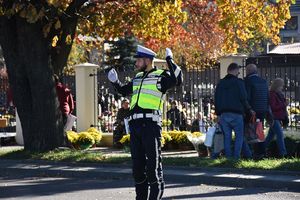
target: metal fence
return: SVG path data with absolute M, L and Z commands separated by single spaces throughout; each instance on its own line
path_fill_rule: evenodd
M 213 99 L 215 88 L 220 78 L 220 64 L 206 68 L 195 68 L 188 70 L 183 70 L 184 80 L 183 84 L 168 91 L 166 95 L 166 106 L 164 107 L 164 111 L 169 110 L 171 101 L 176 100 L 180 109 L 184 114 L 187 124 L 191 126 L 192 120 L 196 119 L 197 113 L 202 112 L 207 118 L 211 118 L 214 111 L 214 99 Z M 285 82 L 285 88 L 284 92 L 290 103 L 288 107 L 290 114 L 290 126 L 299 128 L 300 114 L 300 55 L 269 55 L 265 56 L 250 57 L 244 61 L 244 66 L 250 63 L 255 63 L 258 67 L 260 76 L 268 81 L 269 84 L 277 77 L 283 78 Z M 112 132 L 117 112 L 121 105 L 121 98 L 114 90 L 107 78 L 107 72 L 99 70 L 97 75 L 98 81 L 98 94 L 99 114 L 100 112 L 99 121 L 101 121 L 102 130 Z M 0 78 L 0 108 L 6 105 L 6 92 L 8 85 L 7 79 Z M 70 88 L 76 102 L 76 97 L 75 76 L 63 76 L 62 81 Z M 120 81 L 123 82 L 130 81 L 130 79 L 134 77 L 135 72 L 131 70 L 118 71 Z
M 198 112 L 205 111 L 207 117 L 212 109 L 213 96 L 216 85 L 220 78 L 220 66 L 218 64 L 209 68 L 196 68 L 188 70 L 183 70 L 184 80 L 181 86 L 175 87 L 167 92 L 166 97 L 166 106 L 164 106 L 164 114 L 170 109 L 170 102 L 174 100 L 178 102 L 178 107 L 184 112 L 184 116 L 189 126 L 195 118 Z M 117 94 L 112 85 L 107 78 L 107 72 L 100 70 L 97 75 L 98 81 L 98 94 L 99 114 L 100 112 L 99 118 L 102 123 L 102 130 L 110 132 L 113 130 L 113 125 L 115 121 L 117 111 L 121 106 L 121 96 Z M 123 70 L 118 72 L 119 80 L 124 83 L 131 80 L 137 74 L 132 70 Z M 71 90 L 74 95 L 76 91 L 74 76 L 65 76 L 62 80 Z M 74 99 L 76 100 L 76 95 Z

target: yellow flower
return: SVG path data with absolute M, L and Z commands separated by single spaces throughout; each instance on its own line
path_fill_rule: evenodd
M 97 144 L 101 141 L 102 135 L 96 132 L 89 132 L 89 134 L 93 137 L 96 144 Z
M 167 132 L 163 131 L 162 133 L 162 137 L 166 143 L 167 142 L 168 142 L 172 140 L 172 138 Z
M 191 133 L 187 131 L 178 131 L 174 130 L 176 131 L 170 131 L 169 134 L 174 142 L 178 144 L 187 143 L 189 143 L 189 141 L 187 137 L 187 134 Z
M 88 144 L 94 144 L 95 142 L 95 141 L 92 135 L 88 132 L 82 132 L 78 134 L 77 144 L 78 143 L 80 145 L 85 144 L 83 145 Z
M 130 134 L 127 134 L 123 136 L 120 141 L 121 144 L 129 144 L 130 140 Z
M 67 139 L 73 144 L 75 144 L 77 142 L 78 138 L 78 134 L 76 132 L 72 131 L 68 131 L 66 132 L 67 136 Z
M 199 132 L 193 132 L 192 135 L 192 137 L 199 137 L 203 135 L 203 133 Z
M 94 138 L 96 144 L 100 142 L 102 138 L 102 133 L 95 128 L 93 127 L 90 128 L 86 131 L 91 134 L 90 135 Z

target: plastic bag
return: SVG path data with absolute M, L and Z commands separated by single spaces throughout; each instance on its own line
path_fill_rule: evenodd
M 216 129 L 216 127 L 209 127 L 207 132 L 206 135 L 204 143 L 204 145 L 208 147 L 212 147 L 213 143 L 213 140 Z
M 254 117 L 251 117 L 250 121 L 246 123 L 245 122 L 245 127 L 244 132 L 246 139 L 249 144 L 261 142 L 263 142 L 265 138 L 263 128 L 262 122 L 258 120 L 256 121 L 255 115 Z

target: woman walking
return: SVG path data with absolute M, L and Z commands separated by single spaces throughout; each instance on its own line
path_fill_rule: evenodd
M 270 100 L 270 105 L 272 112 L 274 120 L 273 124 L 270 128 L 267 136 L 265 142 L 265 149 L 267 148 L 274 137 L 276 134 L 276 140 L 279 151 L 279 157 L 283 157 L 287 155 L 286 147 L 285 147 L 283 131 L 282 126 L 282 122 L 286 121 L 288 117 L 287 110 L 287 101 L 284 96 L 283 92 L 284 80 L 280 78 L 276 78 L 271 85 L 269 96 Z

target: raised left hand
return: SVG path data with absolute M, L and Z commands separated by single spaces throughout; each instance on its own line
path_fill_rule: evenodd
M 170 48 L 166 48 L 166 59 L 168 57 L 173 58 L 173 54 Z

